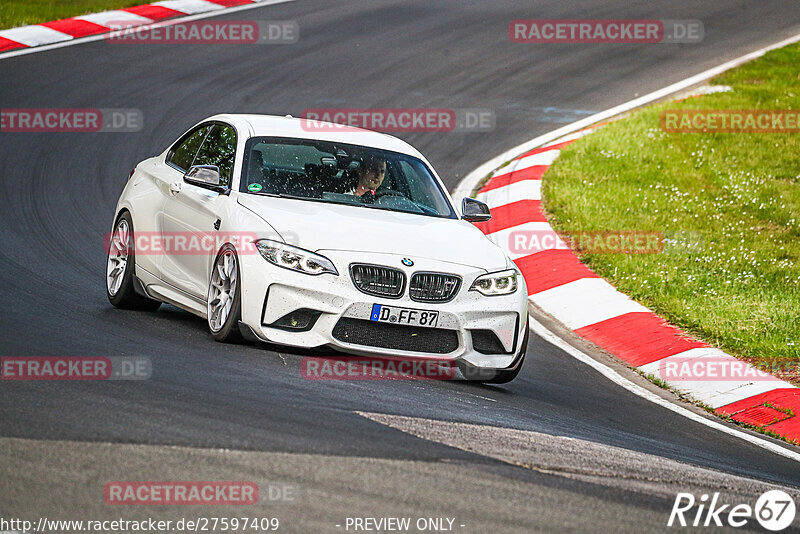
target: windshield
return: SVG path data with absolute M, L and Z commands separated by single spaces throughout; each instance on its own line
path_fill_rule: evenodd
M 245 150 L 246 155 L 242 172 L 240 191 L 245 193 L 277 196 L 389 210 L 437 217 L 456 218 L 455 212 L 428 167 L 419 159 L 403 154 L 354 145 L 304 139 L 259 137 L 248 140 Z

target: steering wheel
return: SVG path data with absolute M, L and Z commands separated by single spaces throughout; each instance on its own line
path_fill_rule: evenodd
M 406 198 L 404 194 L 398 191 L 390 189 L 379 189 L 375 191 L 373 195 L 372 195 L 375 200 L 387 196 L 397 196 L 401 197 Z

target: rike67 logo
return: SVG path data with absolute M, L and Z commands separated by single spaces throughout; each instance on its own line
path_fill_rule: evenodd
M 753 518 L 765 529 L 772 531 L 781 531 L 790 526 L 795 518 L 796 510 L 794 499 L 784 491 L 778 490 L 770 490 L 762 494 L 757 500 L 754 507 L 747 504 L 724 504 L 720 502 L 720 494 L 716 491 L 709 500 L 709 495 L 703 494 L 698 500 L 691 493 L 678 493 L 668 520 L 667 526 L 695 527 L 728 526 L 737 528 L 746 526 Z

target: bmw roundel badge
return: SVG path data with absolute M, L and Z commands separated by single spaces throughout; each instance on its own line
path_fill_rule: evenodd
M 414 263 L 411 259 L 407 258 L 403 258 L 402 260 L 402 264 L 408 267 L 413 266 L 414 264 Z

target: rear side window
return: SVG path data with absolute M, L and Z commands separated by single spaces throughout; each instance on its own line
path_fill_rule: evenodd
M 234 128 L 228 125 L 222 124 L 215 124 L 206 137 L 192 164 L 193 165 L 214 165 L 220 168 L 221 185 L 225 185 L 230 186 L 232 176 L 236 146 L 236 133 Z
M 177 144 L 167 159 L 168 162 L 185 171 L 187 171 L 191 166 L 196 154 L 202 143 L 212 126 L 210 125 L 202 125 L 192 132 L 185 136 L 183 140 Z

